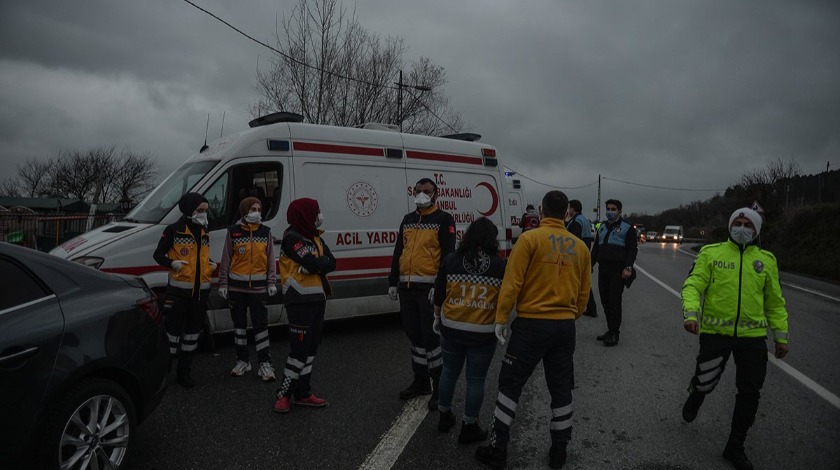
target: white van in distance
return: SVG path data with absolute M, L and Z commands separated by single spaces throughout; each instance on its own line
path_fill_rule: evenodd
M 660 239 L 664 242 L 668 242 L 683 243 L 683 226 L 675 225 L 670 225 L 665 227 Z
M 383 130 L 335 127 L 301 123 L 302 117 L 292 113 L 277 113 L 250 121 L 251 129 L 221 138 L 190 157 L 122 220 L 90 231 L 55 248 L 51 253 L 104 271 L 139 275 L 161 294 L 167 283 L 167 271 L 151 258 L 164 227 L 182 217 L 176 205 L 182 194 L 193 191 L 203 194 L 209 202 L 209 229 L 211 236 L 211 259 L 219 262 L 227 228 L 239 219 L 238 204 L 245 196 L 257 196 L 263 203 L 263 223 L 271 228 L 277 248 L 287 225 L 286 212 L 289 202 L 301 197 L 317 199 L 324 217 L 323 238 L 337 259 L 337 270 L 329 275 L 334 297 L 328 300 L 326 315 L 330 319 L 395 312 L 400 306 L 387 297 L 387 279 L 400 222 L 405 214 L 414 210 L 413 187 L 418 180 L 429 177 L 439 186 L 438 205 L 455 217 L 458 240 L 471 222 L 481 216 L 490 218 L 498 227 L 500 247 L 509 251 L 512 235 L 511 199 L 507 197 L 507 184 L 494 147 L 476 142 L 478 135 L 470 134 L 436 137 L 400 133 L 389 125 Z M 233 330 L 227 305 L 214 291 L 210 298 L 209 327 L 214 332 Z M 279 295 L 271 298 L 269 324 L 283 323 Z

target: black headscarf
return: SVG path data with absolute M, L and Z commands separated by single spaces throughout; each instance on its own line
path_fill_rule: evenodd
M 178 204 L 179 208 L 183 215 L 188 218 L 192 217 L 193 213 L 200 204 L 208 202 L 206 198 L 202 195 L 198 193 L 190 192 L 192 193 L 185 193 L 181 198 Z

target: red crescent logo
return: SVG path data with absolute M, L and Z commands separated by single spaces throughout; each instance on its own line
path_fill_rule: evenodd
M 490 208 L 485 212 L 477 211 L 482 215 L 487 217 L 495 213 L 498 208 L 498 195 L 494 187 L 490 183 L 486 182 L 481 182 L 476 185 L 476 188 L 480 186 L 486 187 L 489 191 L 492 197 L 492 204 Z

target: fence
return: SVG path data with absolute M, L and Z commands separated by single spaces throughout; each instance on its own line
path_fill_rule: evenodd
M 0 240 L 40 250 L 45 252 L 78 235 L 92 229 L 121 219 L 123 215 L 107 214 L 89 215 L 67 214 L 26 214 L 6 212 L 0 212 Z

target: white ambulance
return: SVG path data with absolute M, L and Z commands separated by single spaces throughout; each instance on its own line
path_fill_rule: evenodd
M 330 319 L 395 312 L 400 306 L 387 297 L 389 271 L 398 229 L 403 216 L 414 209 L 412 188 L 420 178 L 432 178 L 439 187 L 438 206 L 455 217 L 458 240 L 471 222 L 482 215 L 491 219 L 498 226 L 500 247 L 509 251 L 512 236 L 510 208 L 504 175 L 494 147 L 476 142 L 476 134 L 458 134 L 448 138 L 405 134 L 387 126 L 377 125 L 380 130 L 303 124 L 301 116 L 291 113 L 276 113 L 250 122 L 251 129 L 224 137 L 201 149 L 170 175 L 122 220 L 87 232 L 55 248 L 51 253 L 104 271 L 139 275 L 162 293 L 167 283 L 167 271 L 155 262 L 152 256 L 164 227 L 181 217 L 177 204 L 182 194 L 192 191 L 203 194 L 209 202 L 209 228 L 211 235 L 211 259 L 219 262 L 227 228 L 239 218 L 238 203 L 251 194 L 263 200 L 263 219 L 273 232 L 277 250 L 287 224 L 286 211 L 290 201 L 304 196 L 318 200 L 324 219 L 324 239 L 337 260 L 337 270 L 329 275 L 334 295 L 328 302 L 326 316 Z M 233 330 L 229 310 L 215 291 L 211 294 L 208 328 L 214 332 Z M 277 295 L 269 309 L 269 324 L 285 323 Z

